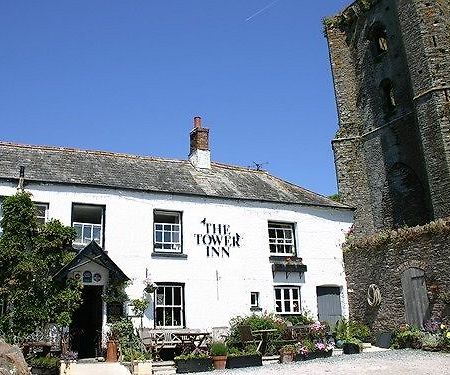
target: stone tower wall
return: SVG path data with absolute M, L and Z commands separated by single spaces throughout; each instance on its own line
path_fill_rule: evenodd
M 364 8 L 362 1 L 357 1 L 326 25 L 339 117 L 339 129 L 333 143 L 340 196 L 345 203 L 356 207 L 355 228 L 357 233 L 366 234 L 388 227 L 423 224 L 435 218 L 450 215 L 449 140 L 450 133 L 446 113 L 448 95 L 444 91 L 435 89 L 449 84 L 449 39 L 448 26 L 450 5 L 447 0 L 425 1 L 403 0 L 373 0 L 370 8 Z M 380 53 L 376 48 L 376 39 L 372 36 L 377 28 L 385 30 L 388 48 Z M 393 86 L 394 107 L 388 109 L 384 87 L 386 80 Z M 421 22 L 426 17 L 430 22 Z

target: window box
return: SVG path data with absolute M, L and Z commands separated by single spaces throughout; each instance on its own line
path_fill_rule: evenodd
M 209 371 L 213 369 L 213 363 L 211 358 L 201 358 L 181 359 L 176 358 L 174 359 L 176 367 L 176 373 L 183 373 L 200 372 L 204 372 Z
M 227 369 L 240 368 L 259 366 L 262 366 L 262 358 L 261 354 L 247 354 L 249 355 L 244 355 L 232 356 L 228 355 L 226 367 Z
M 277 272 L 282 272 L 286 273 L 286 278 L 288 278 L 289 274 L 295 272 L 301 274 L 307 271 L 307 266 L 300 262 L 289 263 L 285 262 L 274 262 L 276 263 L 272 263 L 272 271 L 274 275 Z

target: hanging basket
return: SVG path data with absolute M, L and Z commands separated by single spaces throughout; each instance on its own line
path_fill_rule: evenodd
M 157 287 L 156 285 L 149 285 L 145 287 L 144 290 L 146 293 L 151 294 L 156 291 Z

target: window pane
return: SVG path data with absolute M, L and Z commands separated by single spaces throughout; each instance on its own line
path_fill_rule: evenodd
M 181 241 L 180 240 L 179 232 L 174 232 L 173 235 L 173 242 L 177 243 Z
M 181 305 L 181 288 L 179 287 L 175 287 L 174 290 L 174 305 L 182 306 Z
M 293 299 L 296 300 L 298 299 L 298 290 L 299 289 L 296 288 L 292 289 L 293 293 Z
M 173 303 L 172 292 L 172 288 L 170 287 L 166 287 L 165 290 L 165 305 L 172 305 Z
M 159 224 L 156 224 L 155 227 L 156 230 L 162 230 L 163 226 Z
M 293 312 L 299 312 L 299 303 L 296 301 L 294 301 L 293 304 Z
M 289 300 L 290 298 L 290 292 L 289 294 L 290 290 L 288 289 L 284 289 L 283 293 L 284 295 L 284 299 L 287 300 L 285 299 Z
M 155 318 L 157 327 L 158 326 L 163 326 L 163 308 L 161 307 L 157 307 L 156 310 L 156 316 Z
M 182 324 L 182 315 L 181 308 L 178 307 L 173 309 L 173 315 L 174 319 L 173 324 L 175 326 L 181 326 Z
M 157 289 L 156 304 L 159 305 L 164 305 L 164 288 L 159 288 Z
M 171 242 L 171 237 L 170 232 L 164 232 L 164 242 Z
M 101 228 L 99 227 L 94 227 L 93 230 L 93 239 L 99 244 L 100 244 L 101 238 Z
M 156 242 L 162 242 L 162 232 L 158 231 L 155 234 L 155 238 Z
M 284 312 L 289 312 L 291 311 L 290 307 L 290 303 L 289 301 L 285 301 L 284 304 Z
M 171 231 L 171 225 L 165 225 L 163 226 L 164 230 L 165 231 Z
M 173 324 L 173 320 L 172 315 L 173 309 L 171 308 L 167 308 L 167 306 L 164 310 L 164 325 L 166 326 L 170 326 Z
M 281 289 L 275 289 L 275 296 L 277 300 L 281 299 Z
M 276 312 L 277 312 L 281 313 L 282 311 L 281 307 L 281 303 L 280 301 L 276 301 Z
M 77 243 L 81 243 L 82 241 L 82 226 L 79 224 L 74 224 L 74 228 L 76 232 L 76 236 L 75 241 Z

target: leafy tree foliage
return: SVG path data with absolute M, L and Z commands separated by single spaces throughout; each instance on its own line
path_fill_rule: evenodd
M 38 329 L 43 329 L 47 323 L 56 323 L 61 326 L 69 326 L 72 314 L 81 302 L 81 285 L 74 281 L 61 282 L 54 279 L 54 275 L 75 256 L 71 247 L 72 240 L 76 237 L 73 228 L 64 226 L 58 220 L 53 220 L 43 225 L 38 224 L 36 216 L 36 210 L 29 193 L 19 192 L 13 196 L 5 198 L 2 203 L 4 217 L 1 222 L 3 233 L 0 237 L 0 298 L 8 301 L 8 308 L 5 314 L 0 317 L 0 329 L 7 339 L 21 340 Z

